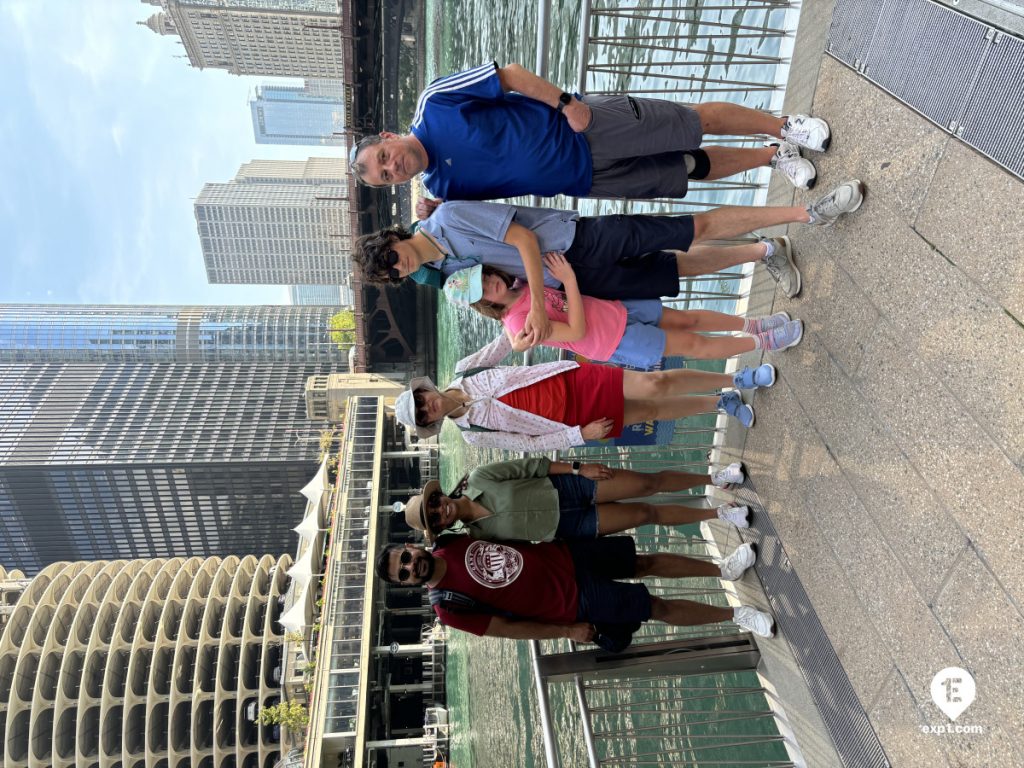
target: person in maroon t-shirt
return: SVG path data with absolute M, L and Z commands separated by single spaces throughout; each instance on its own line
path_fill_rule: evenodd
M 378 576 L 389 583 L 458 592 L 491 609 L 486 612 L 451 611 L 437 604 L 434 609 L 444 624 L 475 634 L 516 639 L 568 638 L 585 643 L 594 640 L 595 624 L 628 624 L 645 622 L 652 619 L 683 627 L 731 620 L 760 637 L 772 637 L 775 625 L 772 616 L 749 606 L 726 608 L 680 599 L 665 599 L 651 595 L 644 584 L 620 582 L 616 579 L 655 577 L 673 578 L 711 576 L 737 581 L 755 560 L 755 548 L 745 543 L 719 564 L 668 553 L 637 554 L 632 536 L 612 536 L 583 541 L 536 543 L 497 543 L 456 536 L 431 551 L 416 545 L 386 545 L 378 554 L 375 565 Z

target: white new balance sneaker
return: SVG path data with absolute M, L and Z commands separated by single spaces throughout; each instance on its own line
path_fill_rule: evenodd
M 739 606 L 734 608 L 734 623 L 746 630 L 762 638 L 770 638 L 774 636 L 775 622 L 771 615 L 750 606 Z
M 783 139 L 798 146 L 815 151 L 824 152 L 829 148 L 831 138 L 830 129 L 827 123 L 822 119 L 805 115 L 790 115 L 787 119 L 781 131 Z
M 816 170 L 812 162 L 802 157 L 798 147 L 789 141 L 784 141 L 780 144 L 774 143 L 770 145 L 778 148 L 771 162 L 771 167 L 785 177 L 796 187 L 800 189 L 812 189 L 816 182 Z
M 721 579 L 728 581 L 735 581 L 741 578 L 747 569 L 751 567 L 756 560 L 756 546 L 751 543 L 744 543 L 738 547 L 726 558 L 720 563 Z

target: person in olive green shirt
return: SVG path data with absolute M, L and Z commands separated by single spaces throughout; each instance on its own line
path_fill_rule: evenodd
M 725 503 L 716 509 L 673 504 L 658 505 L 642 501 L 625 501 L 664 492 L 675 492 L 713 483 L 710 475 L 671 471 L 641 473 L 592 463 L 558 462 L 543 457 L 483 464 L 468 474 L 451 494 L 443 494 L 438 480 L 429 480 L 420 494 L 411 498 L 404 508 L 407 523 L 422 532 L 431 543 L 441 532 L 460 523 L 473 538 L 496 541 L 520 540 L 540 542 L 555 539 L 585 539 L 615 533 L 649 524 L 672 526 L 688 524 L 717 517 L 744 528 L 748 526 L 749 508 Z

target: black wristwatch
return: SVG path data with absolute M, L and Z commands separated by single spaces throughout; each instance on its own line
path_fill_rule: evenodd
M 580 475 L 580 470 L 582 466 L 582 462 L 578 460 L 571 461 L 572 473 L 574 475 Z
M 573 98 L 572 94 L 566 92 L 562 92 L 558 99 L 558 104 L 556 107 L 556 111 L 560 113 L 562 112 L 564 108 L 570 104 Z

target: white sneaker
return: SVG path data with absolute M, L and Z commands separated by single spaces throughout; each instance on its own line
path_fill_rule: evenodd
M 750 606 L 742 605 L 734 608 L 734 623 L 746 630 L 762 638 L 770 638 L 774 636 L 775 622 L 771 615 Z
M 712 484 L 723 489 L 728 489 L 734 485 L 742 484 L 746 478 L 744 468 L 740 462 L 735 462 L 711 475 Z
M 781 131 L 783 139 L 796 145 L 815 151 L 824 152 L 829 148 L 831 138 L 829 126 L 824 120 L 806 115 L 791 115 L 787 119 Z
M 742 577 L 746 570 L 750 568 L 756 560 L 756 546 L 751 543 L 744 543 L 738 547 L 726 558 L 720 563 L 721 579 L 728 581 L 737 581 Z
M 785 177 L 796 187 L 800 189 L 812 189 L 816 182 L 816 170 L 812 162 L 800 156 L 799 148 L 794 144 L 784 140 L 781 144 L 775 143 L 769 144 L 778 148 L 771 162 L 771 167 Z
M 829 193 L 807 207 L 813 218 L 812 224 L 824 226 L 832 226 L 841 215 L 854 212 L 859 209 L 863 202 L 864 196 L 863 184 L 858 180 L 852 180 L 843 183 Z
M 717 509 L 717 515 L 719 519 L 733 524 L 738 528 L 749 528 L 749 517 L 750 511 L 748 506 L 731 503 L 721 504 Z

